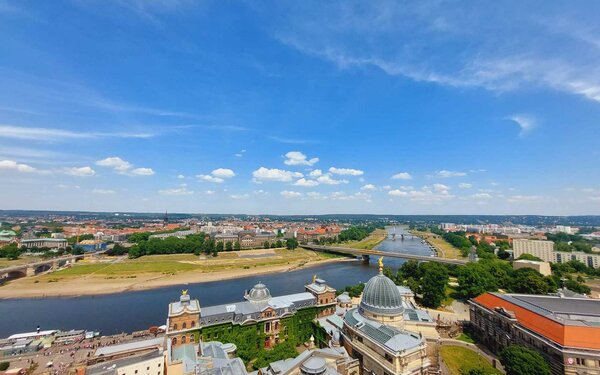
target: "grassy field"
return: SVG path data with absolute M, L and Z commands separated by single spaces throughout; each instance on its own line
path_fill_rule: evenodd
M 473 343 L 475 342 L 474 340 L 468 333 L 465 332 L 461 333 L 462 334 L 455 339 L 469 343 Z
M 409 231 L 416 235 L 420 236 L 437 248 L 439 253 L 438 256 L 445 258 L 452 259 L 463 259 L 459 249 L 453 246 L 442 238 L 441 237 L 430 232 L 425 232 L 414 230 Z
M 452 375 L 461 375 L 473 369 L 480 369 L 484 370 L 485 374 L 496 375 L 496 374 L 501 375 L 501 372 L 493 368 L 488 361 L 476 352 L 464 347 L 458 346 L 442 346 L 440 349 L 440 355 Z
M 341 243 L 343 244 L 338 245 L 342 247 L 347 247 L 357 249 L 372 249 L 384 240 L 387 236 L 387 231 L 383 229 L 376 229 L 366 238 L 361 241 L 355 242 Z
M 93 275 L 113 277 L 132 277 L 138 274 L 173 274 L 192 271 L 205 272 L 211 272 L 234 269 L 242 269 L 287 264 L 294 264 L 301 265 L 309 261 L 315 261 L 330 258 L 319 253 L 301 249 L 297 249 L 292 251 L 284 249 L 267 250 L 272 253 L 268 256 L 254 257 L 240 257 L 238 252 L 228 252 L 222 253 L 217 257 L 211 257 L 201 258 L 192 254 L 178 254 L 145 256 L 135 259 L 127 259 L 110 263 L 89 263 L 81 262 L 72 267 L 40 277 L 40 281 L 83 276 Z M 250 254 L 250 251 L 243 251 L 243 255 Z

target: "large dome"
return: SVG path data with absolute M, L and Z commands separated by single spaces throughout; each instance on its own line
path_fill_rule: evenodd
M 392 316 L 396 316 L 402 314 L 404 310 L 402 303 L 402 297 L 397 287 L 392 280 L 380 273 L 377 275 L 370 279 L 365 286 L 362 296 L 360 306 L 361 310 L 363 310 L 373 314 L 378 314 Z
M 266 302 L 271 299 L 271 295 L 269 289 L 264 284 L 260 283 L 259 283 L 254 286 L 246 296 L 246 299 L 252 302 Z

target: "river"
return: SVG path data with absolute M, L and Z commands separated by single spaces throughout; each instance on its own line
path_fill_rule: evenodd
M 169 303 L 177 299 L 183 289 L 188 289 L 191 296 L 200 300 L 201 307 L 243 300 L 244 291 L 249 289 L 258 282 L 264 282 L 274 296 L 302 292 L 306 283 L 310 282 L 314 274 L 325 280 L 332 286 L 338 288 L 366 281 L 377 273 L 377 259 L 371 259 L 370 263 L 355 261 L 328 264 L 290 272 L 247 277 L 236 279 L 167 287 L 149 290 L 93 296 L 0 300 L 0 337 L 6 337 L 12 334 L 33 331 L 39 325 L 42 330 L 53 329 L 82 329 L 99 331 L 104 335 L 142 330 L 154 325 L 165 324 Z M 408 237 L 402 241 L 400 235 L 404 233 L 404 228 L 388 228 L 389 234 L 396 233 L 395 242 L 390 236 L 375 248 L 384 251 L 429 255 L 433 252 L 418 238 Z M 404 261 L 400 259 L 385 259 L 385 265 L 394 268 L 399 267 Z

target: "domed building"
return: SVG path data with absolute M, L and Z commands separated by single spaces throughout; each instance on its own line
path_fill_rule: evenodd
M 414 333 L 404 330 L 404 318 L 405 310 L 401 293 L 393 281 L 383 275 L 383 265 L 380 259 L 379 274 L 370 279 L 365 286 L 359 307 L 348 310 L 344 315 L 341 335 L 344 347 L 352 357 L 359 359 L 364 374 L 389 375 L 402 375 L 425 374 L 431 363 L 427 357 L 427 346 L 426 341 L 422 334 Z

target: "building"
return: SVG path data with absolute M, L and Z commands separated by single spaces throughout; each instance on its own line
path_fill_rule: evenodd
M 537 271 L 541 274 L 545 276 L 551 275 L 551 270 L 550 263 L 546 262 L 533 261 L 527 260 L 515 260 L 513 263 L 513 269 L 529 268 L 533 269 Z
M 78 243 L 77 246 L 82 248 L 84 251 L 89 252 L 103 251 L 106 250 L 107 246 L 106 242 L 99 240 L 94 240 L 96 239 L 92 240 L 83 240 Z
M 571 261 L 579 261 L 583 263 L 588 267 L 599 268 L 600 266 L 600 253 L 569 252 L 554 252 L 554 257 L 553 262 L 558 263 L 565 263 Z
M 518 259 L 521 255 L 526 254 L 532 255 L 539 258 L 545 262 L 554 262 L 554 244 L 552 241 L 540 240 L 518 239 L 513 239 L 513 255 L 514 259 Z
M 45 248 L 60 249 L 64 249 L 68 246 L 67 239 L 41 238 L 37 238 L 35 239 L 25 239 L 21 241 L 21 247 L 24 247 L 28 249 L 35 248 Z
M 307 342 L 313 330 L 313 320 L 320 316 L 333 313 L 336 305 L 335 290 L 327 285 L 325 281 L 315 278 L 312 283 L 308 284 L 305 292 L 276 297 L 272 297 L 268 288 L 263 283 L 258 283 L 248 292 L 244 294 L 245 301 L 201 308 L 198 300 L 192 300 L 185 290 L 179 301 L 170 304 L 167 322 L 167 336 L 174 349 L 183 344 L 212 341 L 217 339 L 224 334 L 252 328 L 266 334 L 264 347 L 269 348 L 291 337 L 301 342 Z
M 343 345 L 351 357 L 359 359 L 362 374 L 393 375 L 425 374 L 430 365 L 430 361 L 427 356 L 427 346 L 425 338 L 421 334 L 410 332 L 404 329 L 404 315 L 403 298 L 394 282 L 382 274 L 383 266 L 381 262 L 379 274 L 370 279 L 365 286 L 359 307 L 346 312 L 343 318 L 343 326 L 341 333 Z
M 356 375 L 360 375 L 359 361 L 350 357 L 338 341 L 333 341 L 330 348 L 307 350 L 296 357 L 271 363 L 268 367 L 258 370 L 258 375 Z M 339 341 L 339 335 L 335 337 Z
M 539 352 L 548 362 L 554 374 L 573 374 L 600 375 L 600 300 L 585 298 L 573 298 L 550 296 L 491 293 L 486 293 L 470 300 L 470 317 L 472 333 L 479 341 L 497 353 L 510 344 L 524 345 Z
M 86 368 L 85 375 L 162 375 L 165 373 L 164 356 L 161 350 L 155 350 L 148 353 L 122 358 L 107 362 L 101 362 Z

